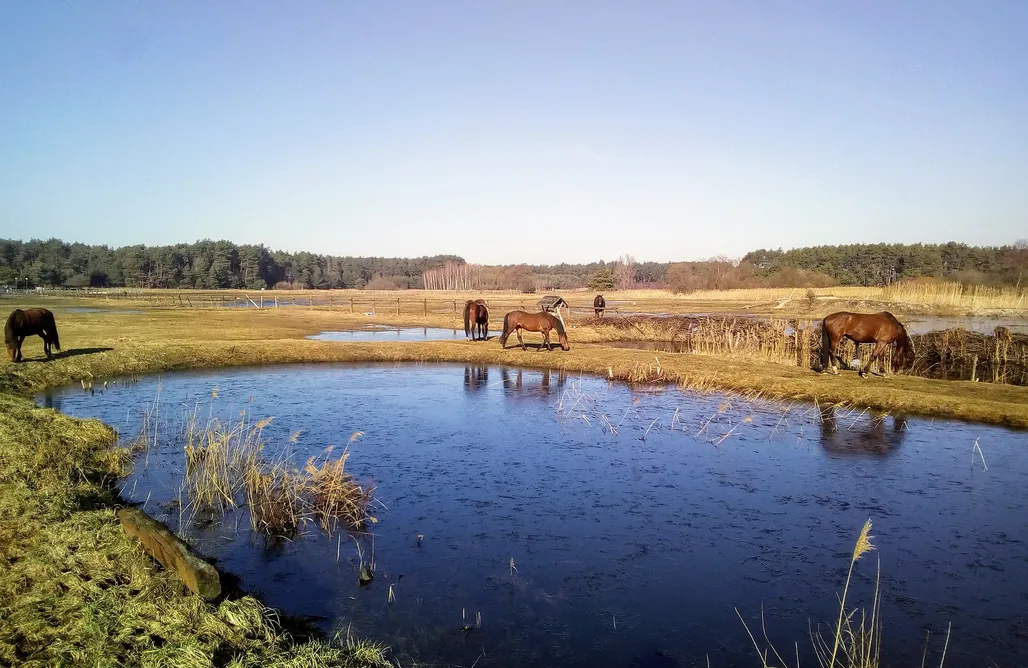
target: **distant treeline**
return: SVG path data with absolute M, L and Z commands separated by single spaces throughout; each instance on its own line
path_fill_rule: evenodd
M 131 246 L 115 248 L 52 240 L 0 240 L 0 285 L 84 287 L 217 288 L 342 288 L 405 289 L 409 288 L 555 290 L 588 287 L 600 290 L 636 287 L 667 287 L 680 291 L 745 287 L 821 287 L 835 285 L 883 285 L 902 280 L 929 277 L 976 284 L 1022 285 L 1028 271 L 1028 241 L 1000 247 L 977 247 L 964 244 L 866 244 L 812 247 L 789 250 L 755 250 L 739 260 L 721 257 L 695 262 L 637 262 L 630 256 L 587 264 L 470 266 L 460 256 L 446 255 L 408 259 L 351 257 L 273 251 L 262 245 L 237 245 L 227 241 L 206 240 L 171 246 Z
M 450 255 L 409 259 L 351 257 L 272 251 L 262 245 L 239 245 L 226 241 L 201 240 L 195 243 L 170 246 L 129 246 L 118 248 L 50 240 L 0 240 L 0 285 L 14 285 L 16 280 L 30 286 L 183 288 L 209 289 L 230 288 L 361 288 L 370 287 L 403 288 L 420 287 L 422 272 L 451 262 L 465 263 L 462 257 Z

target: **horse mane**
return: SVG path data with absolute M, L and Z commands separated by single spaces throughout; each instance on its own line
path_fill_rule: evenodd
M 551 314 L 549 314 L 554 323 L 554 325 L 557 330 L 559 336 L 566 336 L 565 328 L 563 323 L 560 318 L 555 316 Z

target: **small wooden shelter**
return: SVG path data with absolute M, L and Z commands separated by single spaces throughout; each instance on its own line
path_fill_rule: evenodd
M 568 309 L 570 308 L 567 302 L 561 297 L 557 295 L 548 295 L 536 302 L 541 311 L 557 313 L 560 308 Z
M 552 313 L 560 320 L 563 325 L 564 319 L 562 315 L 562 310 L 570 314 L 570 305 L 561 297 L 557 295 L 546 295 L 536 303 L 541 311 Z

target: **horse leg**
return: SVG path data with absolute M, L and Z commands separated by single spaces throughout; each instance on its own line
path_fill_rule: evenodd
M 882 356 L 888 345 L 881 342 L 876 342 L 875 346 L 872 352 L 868 357 L 867 363 L 864 366 L 860 373 L 860 377 L 866 377 L 866 375 L 870 370 L 874 360 Z
M 523 340 L 522 333 L 522 328 L 517 326 L 516 331 L 518 340 L 524 352 L 527 348 Z
M 548 351 L 552 351 L 550 343 L 550 336 L 549 338 L 550 331 L 549 329 L 545 329 L 541 332 L 543 336 L 543 346 L 545 346 Z
M 842 335 L 834 344 L 831 349 L 834 359 L 844 368 L 849 368 L 849 364 L 843 359 L 841 351 L 841 347 L 844 342 L 846 337 Z M 839 372 L 838 367 L 833 367 L 834 372 L 837 376 Z
M 23 358 L 22 357 L 22 346 L 25 336 L 16 336 L 16 362 L 21 362 Z

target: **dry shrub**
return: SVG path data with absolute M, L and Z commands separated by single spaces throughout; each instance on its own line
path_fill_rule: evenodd
M 1023 385 L 1028 384 L 1028 336 L 1014 333 L 1004 327 L 997 327 L 993 334 L 989 335 L 956 328 L 913 336 L 916 355 L 913 373 L 924 377 L 948 380 L 966 380 Z

